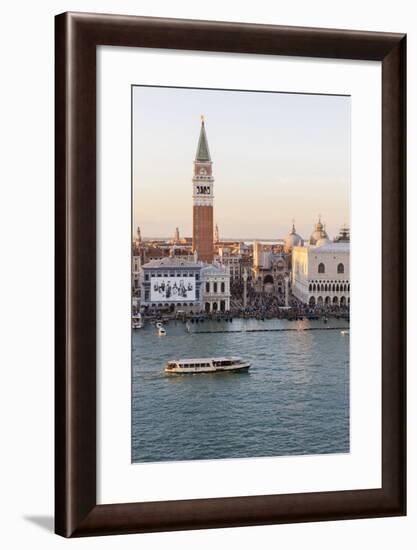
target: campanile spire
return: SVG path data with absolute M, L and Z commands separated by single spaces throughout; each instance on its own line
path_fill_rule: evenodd
M 201 126 L 200 133 L 197 150 L 196 154 L 195 161 L 206 162 L 211 162 L 211 159 L 209 151 L 207 138 L 205 128 L 204 117 L 205 116 L 201 115 Z

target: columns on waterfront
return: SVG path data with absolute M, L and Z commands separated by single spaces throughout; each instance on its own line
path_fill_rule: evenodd
M 245 310 L 247 306 L 247 282 L 248 276 L 246 268 L 245 267 L 243 274 L 243 306 Z
M 288 307 L 289 305 L 289 277 L 287 274 L 284 278 L 285 284 L 285 307 Z

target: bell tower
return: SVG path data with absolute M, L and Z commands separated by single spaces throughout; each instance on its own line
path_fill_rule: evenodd
M 204 118 L 202 115 L 199 140 L 194 165 L 193 188 L 193 252 L 196 253 L 198 260 L 209 263 L 213 262 L 214 253 L 213 232 L 213 202 L 214 196 L 213 192 L 214 184 L 214 179 L 212 175 L 212 163 L 209 151 L 205 127 Z

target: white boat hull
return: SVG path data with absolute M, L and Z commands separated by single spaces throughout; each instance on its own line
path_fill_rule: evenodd
M 132 329 L 139 329 L 143 328 L 144 324 L 144 322 L 142 317 L 139 313 L 139 315 L 133 316 L 132 319 Z
M 249 362 L 246 362 L 241 364 L 226 366 L 211 366 L 199 368 L 195 367 L 166 367 L 164 372 L 171 374 L 189 374 L 212 373 L 229 372 L 238 371 L 242 372 L 247 371 L 251 366 Z

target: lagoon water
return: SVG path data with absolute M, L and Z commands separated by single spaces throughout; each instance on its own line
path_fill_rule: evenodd
M 143 329 L 132 331 L 132 462 L 148 462 L 334 453 L 349 453 L 349 336 L 340 332 L 349 327 L 345 321 L 332 319 L 326 325 L 322 321 L 250 320 L 235 319 L 232 323 L 209 321 L 191 325 L 191 333 L 187 332 L 183 323 L 173 321 L 166 325 L 167 336 L 158 337 L 154 326 L 147 324 Z M 168 375 L 163 372 L 165 362 L 169 359 L 217 356 L 236 355 L 250 360 L 252 365 L 248 373 L 227 373 L 184 375 Z

